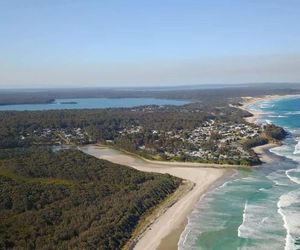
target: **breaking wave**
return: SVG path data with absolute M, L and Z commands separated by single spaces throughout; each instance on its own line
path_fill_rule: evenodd
M 285 245 L 285 250 L 296 250 L 297 248 L 296 244 L 300 236 L 300 210 L 298 206 L 293 206 L 296 204 L 300 205 L 299 204 L 300 200 L 300 195 L 299 190 L 295 190 L 284 194 L 280 196 L 279 200 L 277 204 L 278 210 L 278 212 L 281 216 L 283 221 L 283 225 L 286 230 Z

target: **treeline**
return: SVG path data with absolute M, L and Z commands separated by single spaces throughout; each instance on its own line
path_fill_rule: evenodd
M 166 175 L 142 173 L 136 170 L 92 157 L 78 151 L 72 150 L 53 152 L 47 148 L 0 149 L 0 249 L 119 249 L 124 245 L 131 235 L 140 218 L 151 208 L 159 203 L 175 190 L 181 182 L 180 179 Z
M 179 99 L 194 100 L 209 104 L 222 104 L 244 96 L 256 96 L 280 94 L 291 94 L 300 93 L 299 85 L 295 84 L 279 84 L 274 83 L 270 84 L 258 84 L 224 85 L 219 85 L 212 88 L 211 86 L 202 86 L 175 88 L 147 88 L 127 88 L 129 89 L 106 88 L 64 89 L 55 89 L 28 91 L 2 91 L 0 94 L 0 105 L 9 104 L 47 103 L 51 102 L 55 99 L 80 98 L 150 98 Z
M 33 93 L 29 92 L 21 92 L 23 93 L 18 92 L 16 93 L 0 93 L 0 106 L 3 105 L 25 104 L 38 104 L 51 103 L 55 101 L 55 98 L 45 96 L 41 96 L 34 92 Z

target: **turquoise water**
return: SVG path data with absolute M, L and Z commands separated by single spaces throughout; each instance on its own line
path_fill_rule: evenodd
M 0 111 L 29 111 L 50 110 L 73 109 L 86 109 L 109 108 L 129 108 L 138 106 L 153 105 L 157 105 L 161 106 L 168 105 L 174 105 L 178 106 L 183 105 L 189 103 L 188 101 L 178 100 L 163 99 L 147 98 L 77 98 L 75 99 L 56 99 L 53 103 L 43 104 L 28 104 L 6 105 L 0 105 Z
M 300 129 L 300 97 L 293 97 L 289 98 L 285 98 L 279 99 L 275 101 L 263 101 L 249 108 L 252 109 L 258 109 L 264 112 L 263 118 L 258 121 L 262 122 L 264 120 L 268 122 L 272 122 L 279 125 L 287 128 L 288 129 Z
M 283 126 L 290 132 L 290 136 L 285 140 L 283 145 L 270 151 L 280 156 L 275 163 L 263 165 L 250 171 L 240 171 L 230 180 L 203 197 L 190 217 L 188 224 L 181 236 L 178 248 L 183 250 L 200 249 L 220 250 L 249 249 L 258 250 L 262 249 L 271 250 L 283 249 L 287 250 L 300 249 L 300 142 L 300 98 L 286 98 L 280 100 L 257 103 L 250 108 L 265 112 L 258 122 L 277 124 Z

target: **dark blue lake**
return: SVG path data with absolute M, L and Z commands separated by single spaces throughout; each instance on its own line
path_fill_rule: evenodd
M 173 105 L 178 106 L 190 103 L 189 101 L 177 100 L 166 99 L 144 98 L 78 98 L 74 99 L 56 99 L 55 102 L 46 104 L 24 104 L 8 105 L 4 105 L 0 106 L 0 111 L 29 111 L 50 110 L 73 109 L 87 109 L 110 108 L 127 108 L 148 105 L 157 105 L 161 106 L 168 105 Z

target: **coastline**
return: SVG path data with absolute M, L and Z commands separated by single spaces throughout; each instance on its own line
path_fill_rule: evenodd
M 270 101 L 278 99 L 282 99 L 295 97 L 299 97 L 300 95 L 300 94 L 286 94 L 284 95 L 266 95 L 258 97 L 241 97 L 243 101 L 242 102 L 242 106 L 238 107 L 239 108 L 247 111 L 251 113 L 254 116 L 248 117 L 246 117 L 245 120 L 250 123 L 255 123 L 258 118 L 265 113 L 259 111 L 253 110 L 249 110 L 249 107 L 254 104 L 261 101 Z
M 167 203 L 158 207 L 155 216 L 150 210 L 150 218 L 145 227 L 141 229 L 124 249 L 149 250 L 155 249 L 162 250 L 172 250 L 177 248 L 180 237 L 188 222 L 188 217 L 192 212 L 195 206 L 199 201 L 203 195 L 218 184 L 222 184 L 227 180 L 237 171 L 233 168 L 242 167 L 234 165 L 224 165 L 204 163 L 186 163 L 176 162 L 154 161 L 150 160 L 116 149 L 110 148 L 109 146 L 87 145 L 83 151 L 95 157 L 131 167 L 141 171 L 168 174 L 178 177 L 184 180 L 185 184 L 181 184 L 181 193 Z M 256 123 L 256 120 L 264 113 L 257 111 L 249 110 L 249 106 L 257 102 L 295 96 L 300 95 L 272 95 L 260 97 L 243 97 L 244 103 L 240 108 L 250 112 L 253 116 L 244 119 L 250 123 Z M 277 143 L 271 143 L 252 148 L 263 163 L 273 163 L 278 158 L 268 150 L 272 148 L 279 146 Z
M 188 217 L 191 213 L 194 207 L 199 201 L 204 194 L 218 182 L 223 183 L 229 178 L 233 175 L 233 173 L 225 172 L 217 179 L 208 186 L 202 190 L 196 200 L 190 201 L 190 205 L 189 212 L 187 211 L 185 215 L 185 220 L 181 219 L 182 223 L 177 227 L 172 230 L 166 237 L 162 238 L 157 250 L 170 250 L 177 249 L 177 245 L 181 235 L 184 229 L 188 222 Z M 293 97 L 298 95 L 269 95 L 265 96 L 259 97 L 244 98 L 245 102 L 241 108 L 251 113 L 253 116 L 244 119 L 250 123 L 256 123 L 257 119 L 261 117 L 264 113 L 259 111 L 249 110 L 249 106 L 260 101 L 269 101 L 273 100 Z M 270 152 L 270 149 L 274 148 L 279 146 L 281 144 L 275 143 L 270 143 L 263 145 L 252 148 L 259 157 L 262 163 L 271 163 L 281 158 Z M 198 164 L 203 167 L 211 168 L 212 167 L 219 168 L 223 165 L 215 164 Z M 176 162 L 158 162 L 159 164 L 176 165 Z M 144 244 L 141 244 L 142 248 L 134 248 L 137 249 L 155 249 L 153 248 L 145 248 Z M 150 241 L 151 241 L 151 238 L 143 238 L 146 239 L 145 244 Z M 152 160 L 145 160 L 151 162 L 151 161 Z M 226 168 L 228 166 L 222 166 Z M 236 165 L 232 167 L 237 167 Z M 156 230 L 153 231 L 156 232 Z
M 252 114 L 252 115 L 253 116 L 244 118 L 246 122 L 253 123 L 257 123 L 257 119 L 258 119 L 265 113 L 255 110 L 250 110 L 249 107 L 254 104 L 261 101 L 268 101 L 287 98 L 297 97 L 300 95 L 264 95 L 266 96 L 258 97 L 242 97 L 243 101 L 242 106 L 238 108 L 240 108 L 247 111 Z M 270 149 L 280 146 L 280 144 L 278 143 L 269 143 L 264 145 L 258 146 L 252 148 L 255 153 L 259 156 L 260 160 L 264 163 L 271 163 L 278 159 L 278 156 L 277 156 L 270 152 Z
M 185 228 L 188 223 L 188 218 L 194 209 L 196 205 L 202 198 L 205 194 L 213 189 L 218 186 L 221 185 L 230 179 L 236 173 L 236 169 L 231 171 L 227 171 L 223 173 L 223 175 L 218 178 L 204 189 L 202 191 L 198 198 L 194 200 L 194 201 L 190 206 L 190 211 L 185 214 L 185 219 L 182 219 L 182 223 L 178 226 L 178 228 L 173 229 L 166 237 L 162 239 L 157 249 L 158 250 L 171 250 L 178 249 L 178 243 L 180 239 L 182 233 L 185 229 Z
M 284 240 L 283 245 L 283 249 L 298 249 L 297 246 L 299 245 L 297 241 L 297 232 L 295 231 L 297 218 L 293 216 L 298 213 L 293 210 L 297 203 L 293 199 L 295 196 L 294 192 L 296 191 L 298 187 L 292 191 L 289 189 L 280 193 L 276 204 L 277 212 L 281 218 L 283 222 L 283 229 L 286 231 L 283 235 Z M 270 149 L 281 146 L 281 142 L 275 144 L 270 143 L 265 145 L 254 148 L 255 153 L 257 153 L 261 159 L 268 163 L 273 162 L 276 164 L 277 161 L 281 161 L 290 160 L 289 164 L 290 166 L 283 168 L 283 177 L 288 178 L 290 183 L 281 184 L 273 180 L 276 185 L 285 185 L 286 187 L 290 187 L 291 183 L 295 183 L 299 184 L 299 180 L 297 183 L 297 178 L 293 179 L 289 176 L 288 172 L 298 169 L 297 166 L 299 164 L 299 160 L 294 158 L 290 156 L 290 153 L 286 153 L 285 150 L 278 150 L 279 154 L 271 152 Z M 295 97 L 299 97 L 300 95 L 284 95 L 276 96 L 270 96 L 265 98 L 261 98 L 257 100 L 249 100 L 249 102 L 246 101 L 242 108 L 253 114 L 249 122 L 255 122 L 257 118 L 261 116 L 264 112 L 251 112 L 253 111 L 246 108 L 258 101 L 263 100 L 281 100 Z M 287 147 L 292 146 L 296 149 L 295 145 L 291 145 L 290 146 L 288 142 L 283 144 Z M 289 200 L 288 204 L 284 204 L 283 200 Z M 287 131 L 292 128 L 294 127 L 287 126 Z M 292 138 L 294 133 L 290 131 Z M 299 144 L 298 138 L 296 140 Z M 277 171 L 274 173 L 278 173 L 278 169 Z M 279 179 L 278 176 L 275 178 Z M 293 193 L 293 196 L 290 195 Z M 299 128 L 299 124 L 297 127 Z M 291 164 L 295 164 L 294 166 Z
M 191 213 L 195 206 L 199 201 L 202 195 L 204 194 L 217 183 L 222 183 L 235 173 L 235 169 L 222 168 L 200 167 L 196 168 L 195 165 L 192 166 L 171 163 L 146 161 L 138 157 L 107 147 L 99 147 L 95 145 L 90 145 L 81 148 L 82 151 L 95 157 L 131 167 L 144 172 L 152 172 L 172 175 L 188 181 L 189 183 L 193 183 L 193 187 L 188 189 L 169 206 L 164 209 L 161 214 L 155 217 L 153 221 L 141 232 L 135 241 L 137 243 L 130 249 L 143 250 L 151 250 L 155 249 L 166 250 L 177 249 L 177 245 L 181 234 L 185 227 L 188 221 L 188 217 Z

